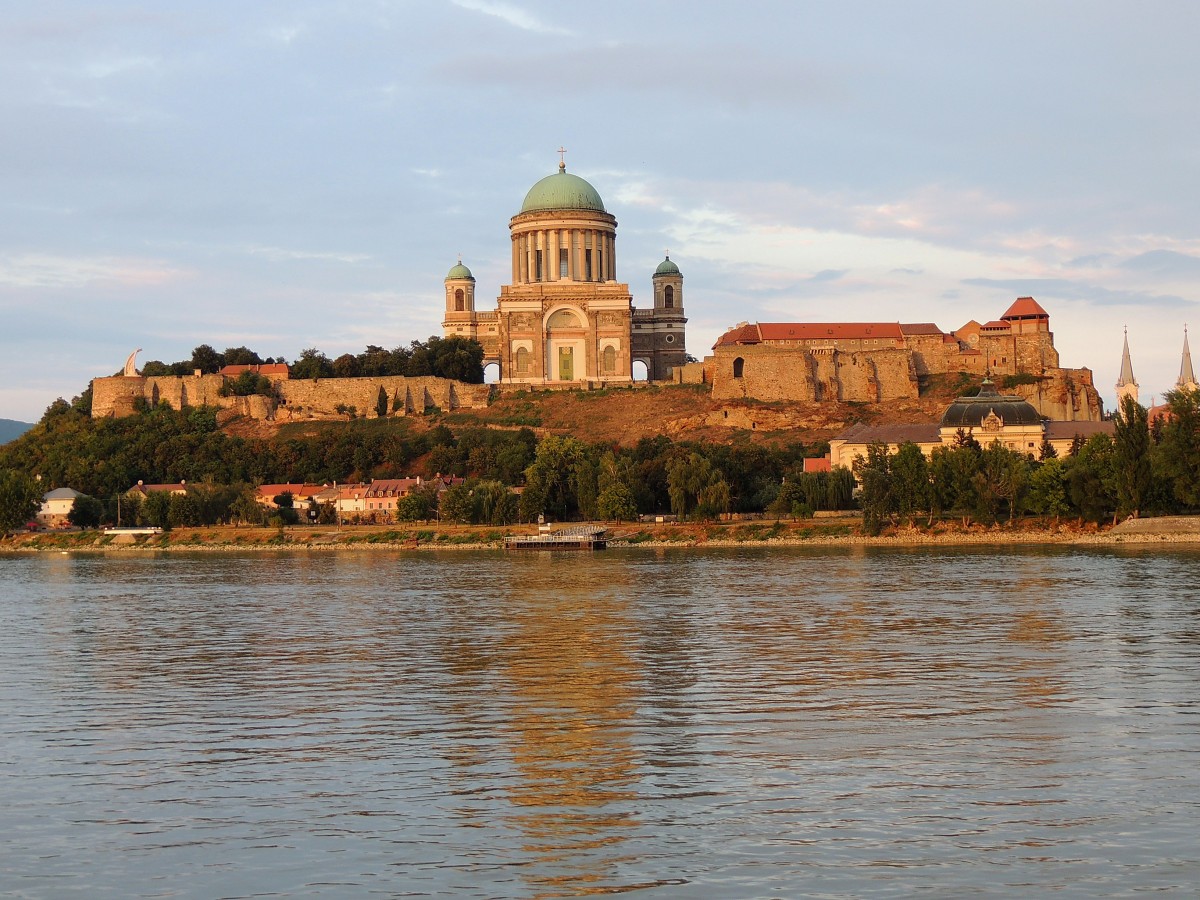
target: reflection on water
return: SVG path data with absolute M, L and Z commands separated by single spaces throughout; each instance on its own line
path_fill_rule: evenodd
M 593 555 L 411 554 L 0 557 L 0 788 L 0 890 L 30 895 L 219 896 L 386 893 L 416 896 L 557 897 L 634 891 L 706 897 L 1010 890 L 1095 895 L 1154 888 L 1183 893 L 1200 878 L 1197 678 L 1200 674 L 1200 555 L 1046 550 L 849 550 L 619 551 Z

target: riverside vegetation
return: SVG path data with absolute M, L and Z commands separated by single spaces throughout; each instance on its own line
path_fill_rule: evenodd
M 1200 392 L 1168 394 L 1170 414 L 1148 424 L 1146 410 L 1130 401 L 1117 413 L 1115 437 L 1097 434 L 1060 459 L 1047 444 L 1037 459 L 961 433 L 954 447 L 939 448 L 927 459 L 915 445 L 872 446 L 856 468 L 860 492 L 850 471 L 803 472 L 803 459 L 827 452 L 825 442 L 786 442 L 780 446 L 646 438 L 631 446 L 583 442 L 567 434 L 537 434 L 530 428 L 492 428 L 397 418 L 358 418 L 302 432 L 285 428 L 271 438 L 236 437 L 220 430 L 214 409 L 147 407 L 132 417 L 92 419 L 88 392 L 71 401 L 56 400 L 33 429 L 0 449 L 0 531 L 11 532 L 34 515 L 42 490 L 66 485 L 84 493 L 71 516 L 81 528 L 120 521 L 165 527 L 268 522 L 252 486 L 265 483 L 347 483 L 419 473 L 463 476 L 467 482 L 438 494 L 431 490 L 405 499 L 397 513 L 401 521 L 431 520 L 498 526 L 537 518 L 629 521 L 641 515 L 670 514 L 681 520 L 715 520 L 728 513 L 804 518 L 820 511 L 860 508 L 868 535 L 894 524 L 934 526 L 940 519 L 994 524 L 1030 516 L 1096 522 L 1131 515 L 1200 512 Z M 481 376 L 477 354 L 435 339 L 391 352 L 378 348 L 330 362 L 317 350 L 306 350 L 295 367 L 328 365 L 337 374 L 358 374 L 367 362 L 433 366 L 441 352 L 446 365 L 461 365 Z M 216 354 L 201 346 L 186 364 L 217 365 L 260 358 L 243 347 Z M 138 482 L 187 484 L 187 494 L 150 493 L 141 504 L 124 493 Z M 276 524 L 293 523 L 300 512 L 281 494 Z M 332 520 L 332 509 L 317 509 L 323 521 Z

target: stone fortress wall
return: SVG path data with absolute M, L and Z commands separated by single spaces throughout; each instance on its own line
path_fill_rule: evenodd
M 360 416 L 374 417 L 381 387 L 387 396 L 388 415 L 421 415 L 433 409 L 443 410 L 486 408 L 491 395 L 492 386 L 470 384 L 442 378 L 394 376 L 292 380 L 272 377 L 278 396 L 220 396 L 220 389 L 227 380 L 223 375 L 210 374 L 186 376 L 118 376 L 93 379 L 92 415 L 96 417 L 132 415 L 140 401 L 156 405 L 163 401 L 176 410 L 202 406 L 228 410 L 249 418 L 275 421 L 330 420 L 345 418 L 350 407 Z
M 881 403 L 918 397 L 922 380 L 932 376 L 962 373 L 977 377 L 1025 376 L 1026 382 L 1005 387 L 1005 392 L 1026 398 L 1044 417 L 1059 421 L 1100 421 L 1104 410 L 1089 368 L 1061 368 L 1049 326 L 1049 315 L 1031 298 L 1019 298 L 1001 319 L 981 325 L 973 320 L 950 334 L 929 323 L 906 325 L 895 323 L 742 323 L 723 335 L 704 362 L 682 367 L 675 380 L 685 382 L 710 382 L 714 400 L 751 399 L 780 402 L 816 402 L 829 401 Z

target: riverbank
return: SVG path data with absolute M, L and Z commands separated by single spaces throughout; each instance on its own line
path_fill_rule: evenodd
M 1162 517 L 1126 521 L 1114 527 L 1072 522 L 1025 521 L 1012 525 L 968 525 L 944 522 L 931 527 L 890 526 L 877 536 L 865 535 L 858 519 L 666 524 L 609 524 L 608 547 L 722 547 L 839 545 L 891 546 L 1049 544 L 1066 545 L 1200 543 L 1200 517 Z M 184 528 L 153 535 L 116 534 L 96 531 L 67 531 L 20 534 L 0 541 L 0 552 L 241 551 L 306 550 L 361 551 L 366 550 L 499 549 L 507 536 L 533 533 L 531 525 L 502 527 L 431 525 L 403 527 L 385 526 L 261 528 L 233 526 Z

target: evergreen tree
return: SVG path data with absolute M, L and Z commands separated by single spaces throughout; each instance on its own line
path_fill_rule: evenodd
M 1105 434 L 1096 434 L 1083 443 L 1071 461 L 1067 476 L 1070 498 L 1081 519 L 1100 523 L 1116 505 L 1113 469 L 1113 446 L 1111 438 Z
M 1171 482 L 1175 498 L 1184 506 L 1192 508 L 1200 507 L 1200 391 L 1179 390 L 1167 393 L 1166 398 L 1170 414 L 1162 427 L 1157 457 L 1164 477 Z
M 1151 476 L 1150 436 L 1147 419 L 1147 411 L 1127 395 L 1123 399 L 1114 424 L 1113 472 L 1116 491 L 1118 515 L 1130 515 L 1136 519 L 1150 490 Z
M 885 521 L 893 514 L 896 508 L 893 490 L 893 478 L 891 470 L 892 458 L 887 444 L 880 442 L 871 442 L 867 448 L 867 458 L 859 463 L 857 474 L 861 485 L 859 500 L 863 515 L 863 528 L 870 535 L 879 535 Z
M 890 459 L 892 506 L 898 515 L 912 522 L 918 515 L 931 513 L 931 489 L 928 461 L 918 445 L 912 442 L 905 442 L 900 444 L 895 455 Z

